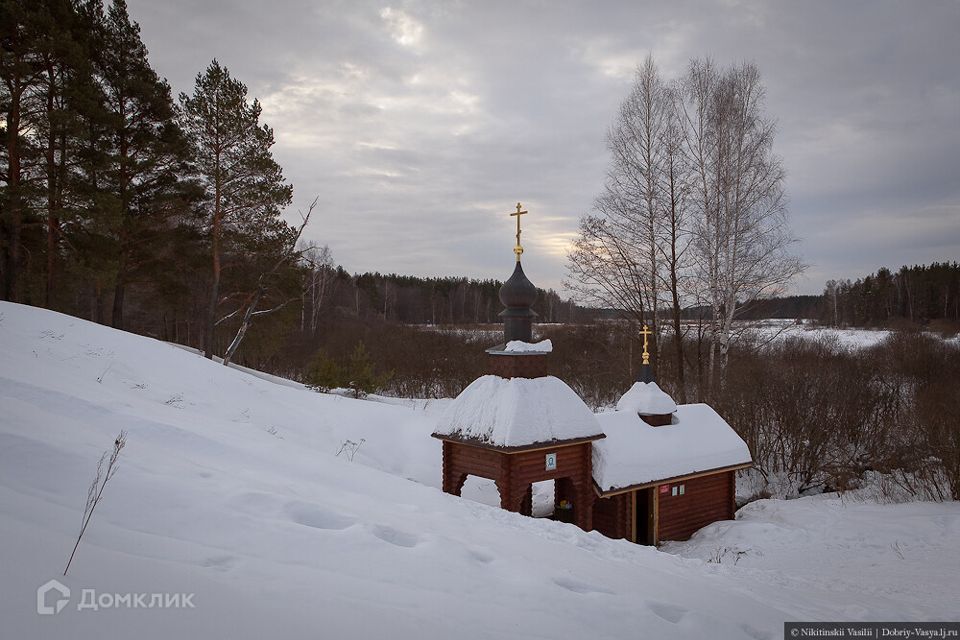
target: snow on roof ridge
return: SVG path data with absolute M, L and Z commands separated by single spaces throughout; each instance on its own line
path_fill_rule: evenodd
M 447 408 L 438 423 L 434 434 L 475 441 L 493 446 L 510 447 L 575 439 L 602 435 L 603 431 L 595 415 L 575 392 L 561 380 L 552 376 L 533 378 L 503 378 L 492 374 L 480 377 L 463 390 Z
M 615 407 L 619 411 L 628 411 L 643 415 L 663 415 L 677 412 L 677 405 L 671 397 L 660 389 L 656 382 L 645 383 L 637 381 L 620 399 Z
M 515 340 L 507 342 L 504 351 L 509 352 L 547 353 L 552 352 L 553 348 L 551 339 L 546 339 L 535 343 L 531 343 L 519 340 Z

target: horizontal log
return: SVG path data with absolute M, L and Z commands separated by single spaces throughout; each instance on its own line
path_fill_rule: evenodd
M 503 462 L 505 455 L 487 452 L 481 450 L 461 448 L 463 449 L 456 449 L 450 454 L 450 458 L 454 460 L 458 459 L 484 461 L 484 462 L 500 464 Z
M 685 529 L 693 527 L 696 530 L 710 523 L 728 519 L 721 515 L 720 516 L 703 519 L 698 519 L 668 522 L 660 521 L 660 529 L 663 531 L 669 531 L 679 529 Z
M 729 510 L 722 508 L 711 508 L 713 507 L 695 510 L 686 510 L 682 511 L 672 510 L 665 510 L 661 508 L 660 515 L 661 520 L 675 521 L 693 518 L 708 518 L 726 514 Z
M 669 504 L 660 503 L 660 507 L 661 511 L 670 511 L 678 513 L 689 511 L 695 511 L 708 510 L 716 508 L 725 510 L 727 507 L 726 500 L 728 499 L 724 496 L 717 496 L 715 499 L 684 503 L 667 503 Z
M 479 465 L 465 465 L 461 466 L 453 467 L 447 472 L 452 476 L 467 475 L 472 475 L 490 479 L 498 479 L 503 475 L 499 469 L 487 467 Z
M 661 526 L 659 537 L 664 538 L 680 534 L 689 535 L 697 531 L 714 522 L 717 522 L 721 520 L 711 520 L 707 521 L 686 523 L 682 525 L 671 526 L 667 527 Z

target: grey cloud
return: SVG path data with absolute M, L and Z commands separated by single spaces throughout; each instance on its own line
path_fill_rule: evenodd
M 630 82 L 633 67 L 650 50 L 668 75 L 680 74 L 690 58 L 709 55 L 722 64 L 754 59 L 765 76 L 768 112 L 779 121 L 776 151 L 785 159 L 793 224 L 811 269 L 796 289 L 816 293 L 827 278 L 862 275 L 881 266 L 960 257 L 960 71 L 959 4 L 955 2 L 727 2 L 705 3 L 621 2 L 330 2 L 279 0 L 264 5 L 225 0 L 130 0 L 130 12 L 140 23 L 155 66 L 179 92 L 191 90 L 194 75 L 215 56 L 264 101 L 264 120 L 276 129 L 278 155 L 302 205 L 319 193 L 322 207 L 310 236 L 328 244 L 347 269 L 505 277 L 510 269 L 511 220 L 505 216 L 518 199 L 530 207 L 524 236 L 526 272 L 540 285 L 559 287 L 564 274 L 563 247 L 600 188 L 606 164 L 605 131 Z

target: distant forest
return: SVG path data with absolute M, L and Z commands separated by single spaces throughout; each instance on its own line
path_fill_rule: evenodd
M 498 297 L 501 280 L 488 279 L 482 280 L 460 277 L 422 277 L 375 273 L 349 274 L 340 266 L 330 273 L 320 276 L 327 278 L 329 300 L 325 304 L 334 313 L 359 317 L 376 316 L 384 320 L 410 324 L 478 324 L 499 322 L 498 314 L 503 309 Z M 564 300 L 553 290 L 538 289 L 539 295 L 533 309 L 538 313 L 538 322 L 567 323 L 587 321 L 595 317 L 595 311 L 581 307 L 569 300 Z M 308 286 L 306 293 L 308 307 L 313 294 Z
M 755 300 L 746 305 L 740 317 L 743 321 L 778 318 L 814 320 L 823 325 L 842 327 L 878 327 L 937 324 L 947 328 L 960 326 L 960 263 L 935 262 L 928 265 L 903 266 L 896 273 L 885 267 L 863 278 L 827 281 L 822 295 L 798 295 Z M 684 316 L 687 320 L 709 317 L 709 310 L 702 307 L 684 309 Z
M 858 280 L 832 280 L 827 282 L 817 317 L 821 323 L 836 326 L 880 326 L 904 322 L 926 324 L 931 322 L 960 324 L 960 263 L 935 262 L 929 265 L 903 266 L 895 273 L 885 268 Z

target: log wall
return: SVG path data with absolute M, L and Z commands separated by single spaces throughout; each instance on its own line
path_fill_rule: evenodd
M 619 539 L 623 538 L 630 539 L 632 535 L 632 493 L 627 492 L 606 498 L 597 498 L 594 503 L 593 522 L 595 530 L 610 538 Z
M 530 515 L 530 490 L 533 483 L 548 480 L 567 479 L 562 483 L 557 483 L 560 489 L 558 493 L 574 504 L 574 522 L 586 531 L 592 530 L 592 506 L 595 495 L 592 486 L 592 459 L 590 442 L 514 452 L 505 452 L 455 441 L 443 440 L 443 491 L 459 496 L 468 474 L 494 480 L 499 491 L 502 508 Z M 549 452 L 557 455 L 557 469 L 546 471 L 546 456 Z
M 542 353 L 525 353 L 508 355 L 495 353 L 487 353 L 487 370 L 489 374 L 495 375 L 505 378 L 521 377 L 526 378 L 535 378 L 548 376 L 548 354 Z
M 667 493 L 656 493 L 659 502 L 658 523 L 658 541 L 675 540 L 687 540 L 694 532 L 711 523 L 721 520 L 733 519 L 735 515 L 735 502 L 734 492 L 735 472 L 728 471 L 664 485 L 671 488 Z M 686 488 L 684 495 L 673 496 L 672 487 L 682 485 Z

